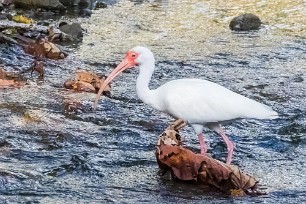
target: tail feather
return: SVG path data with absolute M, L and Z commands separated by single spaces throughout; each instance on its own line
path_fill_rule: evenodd
M 279 114 L 277 112 L 273 111 L 272 114 L 266 119 L 275 119 L 279 118 Z

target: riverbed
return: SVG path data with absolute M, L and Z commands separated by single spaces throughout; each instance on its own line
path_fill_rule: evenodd
M 305 175 L 306 163 L 306 100 L 305 68 L 306 60 L 306 6 L 304 1 L 227 1 L 120 1 L 105 9 L 95 10 L 90 18 L 78 18 L 86 32 L 82 42 L 69 47 L 69 56 L 64 60 L 47 60 L 46 65 L 46 74 L 43 80 L 28 74 L 28 85 L 19 89 L 6 89 L 0 91 L 0 177 L 0 198 L 2 203 L 139 203 L 143 202 L 157 203 L 302 203 L 306 201 L 306 179 Z M 181 78 L 199 78 L 213 81 L 241 94 L 270 106 L 280 114 L 280 118 L 273 120 L 242 120 L 225 127 L 226 132 L 235 144 L 233 164 L 237 165 L 244 171 L 258 179 L 260 188 L 268 193 L 266 196 L 237 198 L 209 191 L 204 187 L 186 184 L 160 177 L 154 154 L 157 138 L 173 119 L 168 115 L 161 113 L 142 103 L 136 95 L 135 84 L 138 71 L 133 69 L 120 75 L 112 84 L 111 98 L 102 97 L 96 111 L 91 108 L 95 95 L 91 93 L 76 93 L 63 88 L 64 81 L 73 77 L 76 69 L 83 69 L 99 73 L 108 74 L 123 57 L 125 52 L 137 45 L 147 46 L 155 53 L 156 69 L 149 87 L 156 88 L 168 81 Z M 251 12 L 259 15 L 264 24 L 259 31 L 243 32 L 232 32 L 227 25 L 233 17 L 246 12 Z M 21 70 L 30 65 L 31 59 L 22 55 L 23 51 L 17 47 L 8 47 L 1 43 L 1 61 L 12 71 Z M 226 157 L 226 147 L 220 137 L 210 130 L 204 129 L 204 135 L 209 145 L 208 153 L 214 157 L 224 161 Z M 200 151 L 197 137 L 189 126 L 180 131 L 185 145 L 196 152 Z M 67 100 L 81 103 L 81 107 L 75 111 L 66 111 Z

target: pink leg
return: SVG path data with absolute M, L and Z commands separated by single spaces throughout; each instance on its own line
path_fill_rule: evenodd
M 207 151 L 207 148 L 205 142 L 203 138 L 203 134 L 201 132 L 199 135 L 198 133 L 198 138 L 200 143 L 201 149 L 201 154 L 205 156 Z
M 222 129 L 221 128 L 221 132 L 219 133 L 222 138 L 226 144 L 227 146 L 228 154 L 226 164 L 230 164 L 232 160 L 232 158 L 234 146 L 233 142 L 230 141 L 227 135 L 226 136 Z

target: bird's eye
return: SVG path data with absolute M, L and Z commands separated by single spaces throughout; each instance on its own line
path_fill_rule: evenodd
M 134 58 L 136 57 L 136 54 L 134 53 L 132 53 L 131 57 Z

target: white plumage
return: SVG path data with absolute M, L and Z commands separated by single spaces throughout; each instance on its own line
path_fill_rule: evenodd
M 160 111 L 166 112 L 175 118 L 180 118 L 192 126 L 199 138 L 201 146 L 201 153 L 205 154 L 207 149 L 202 134 L 203 127 L 205 126 L 217 132 L 224 140 L 227 146 L 228 152 L 227 162 L 228 164 L 232 161 L 233 144 L 224 133 L 220 124 L 225 124 L 231 121 L 244 118 L 265 119 L 274 119 L 278 117 L 277 113 L 267 106 L 229 90 L 224 87 L 210 81 L 197 79 L 179 79 L 168 82 L 154 90 L 149 90 L 149 83 L 155 67 L 155 60 L 152 52 L 147 48 L 138 46 L 129 51 L 125 58 L 109 76 L 101 87 L 95 101 L 95 107 L 105 86 L 120 73 L 124 70 L 138 65 L 140 70 L 136 85 L 137 94 L 142 101 L 147 104 Z
M 166 112 L 176 118 L 180 118 L 191 124 L 203 124 L 214 122 L 221 122 L 244 118 L 267 119 L 273 119 L 277 117 L 277 113 L 267 106 L 229 90 L 224 87 L 210 81 L 197 79 L 180 79 L 171 81 L 152 91 L 156 98 L 157 109 Z

